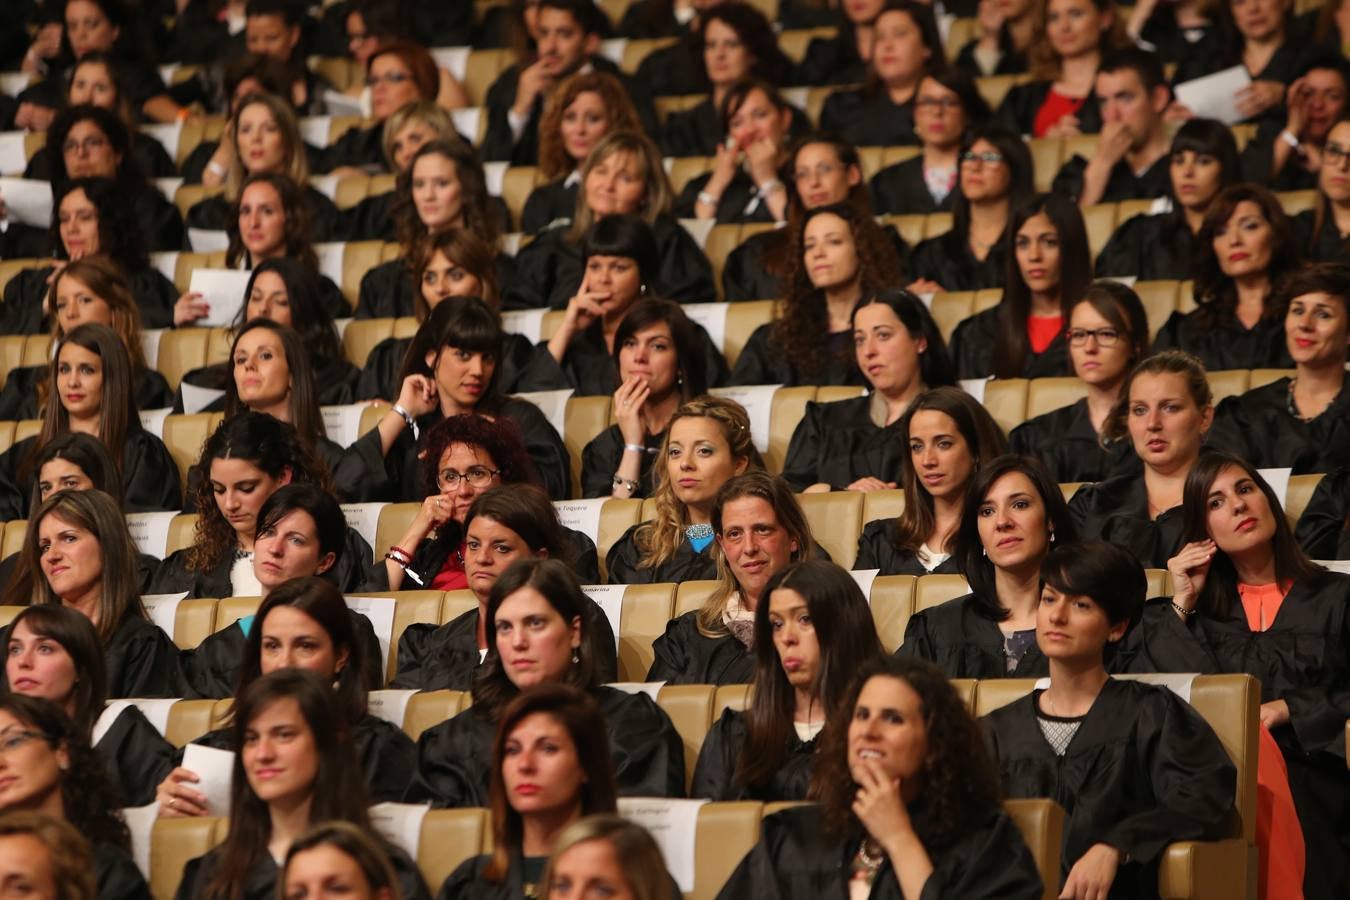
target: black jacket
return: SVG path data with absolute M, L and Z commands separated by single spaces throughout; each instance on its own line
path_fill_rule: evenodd
M 624 584 L 679 583 L 685 581 L 712 580 L 717 577 L 716 564 L 710 552 L 710 546 L 697 554 L 686 539 L 682 539 L 674 555 L 663 564 L 654 568 L 638 566 L 643 554 L 635 542 L 635 534 L 644 522 L 629 528 L 620 539 L 613 544 L 607 555 L 606 568 L 609 584 Z
M 1142 464 L 1128 437 L 1105 442 L 1092 426 L 1086 399 L 1030 419 L 1013 429 L 1009 436 L 1010 452 L 1038 457 L 1058 483 L 1097 482 L 1123 475 L 1138 475 L 1142 470 Z
M 886 427 L 876 426 L 871 417 L 872 396 L 861 397 L 828 403 L 809 402 L 788 446 L 782 476 L 796 492 L 816 483 L 828 483 L 832 490 L 844 490 L 857 479 L 870 475 L 886 482 L 899 482 L 906 440 L 898 421 Z
M 36 419 L 41 417 L 37 394 L 40 385 L 46 381 L 49 367 L 45 365 L 19 367 L 10 371 L 3 387 L 0 391 L 0 420 Z M 164 409 L 173 405 L 173 393 L 163 375 L 152 369 L 136 369 L 134 376 L 134 392 L 136 405 L 139 410 Z
M 1012 129 L 1018 134 L 1033 134 L 1034 123 L 1039 110 L 1048 98 L 1052 81 L 1032 81 L 1011 87 L 996 111 L 995 118 L 998 122 Z M 1101 116 L 1095 95 L 1090 93 L 1076 114 L 1081 132 L 1086 134 L 1099 132 L 1102 124 Z
M 1313 559 L 1350 559 L 1350 467 L 1343 467 L 1327 474 L 1319 483 L 1297 524 L 1296 536 L 1300 545 Z
M 307 184 L 303 190 L 303 201 L 309 216 L 310 240 L 315 243 L 338 239 L 342 236 L 338 224 L 341 215 L 335 203 L 328 196 Z M 188 228 L 222 231 L 227 230 L 231 204 L 222 194 L 202 199 L 188 210 L 185 223 Z
M 1172 213 L 1134 215 L 1117 227 L 1097 257 L 1094 270 L 1098 276 L 1135 276 L 1140 280 L 1184 280 L 1191 277 L 1193 234 L 1183 218 Z
M 182 505 L 182 493 L 177 466 L 159 438 L 140 428 L 137 420 L 124 445 L 121 467 L 126 511 L 133 512 L 178 510 Z M 15 444 L 0 457 L 0 482 L 18 489 L 19 511 L 10 518 L 28 518 L 31 493 L 24 489 L 31 485 L 38 472 L 23 472 L 24 460 L 36 444 L 38 437 L 29 437 Z
M 1251 390 L 1240 396 L 1226 398 L 1218 404 L 1213 426 L 1207 438 L 1207 445 L 1234 453 L 1258 468 L 1290 467 L 1295 474 L 1329 472 L 1350 464 L 1350 390 L 1345 386 L 1325 411 L 1310 421 L 1304 421 L 1289 413 L 1290 378 L 1286 377 Z
M 583 450 L 581 481 L 582 496 L 588 498 L 610 497 L 613 489 L 613 478 L 622 460 L 625 444 L 619 425 L 613 425 L 592 439 Z M 654 464 L 665 437 L 665 431 L 654 435 L 644 435 L 643 444 L 647 451 L 641 456 L 638 488 L 630 496 L 637 498 L 644 498 L 654 493 L 657 469 Z
M 529 380 L 539 383 L 573 388 L 578 396 L 611 396 L 620 386 L 617 367 L 605 342 L 602 323 L 597 319 L 586 328 L 575 333 L 568 345 L 560 365 L 552 356 L 542 342 L 529 368 Z M 724 358 L 701 325 L 694 323 L 693 327 L 699 342 L 704 364 L 704 382 L 710 387 L 725 385 L 731 376 Z
M 877 214 L 927 214 L 950 211 L 956 192 L 955 186 L 939 204 L 934 199 L 925 180 L 923 158 L 921 154 L 910 159 L 887 167 L 876 174 L 870 181 L 870 187 L 874 209 Z
M 879 569 L 879 575 L 910 575 L 921 576 L 927 574 L 959 574 L 955 556 L 950 556 L 931 571 L 925 568 L 914 551 L 898 549 L 893 535 L 894 519 L 881 519 L 866 523 L 859 539 L 857 554 L 852 569 L 857 570 Z
M 908 278 L 933 280 L 947 291 L 972 291 L 1003 286 L 1006 265 L 1002 239 L 993 247 L 983 261 L 977 259 L 971 251 L 968 242 L 953 230 L 931 238 L 927 238 L 917 244 L 909 257 Z
M 1122 159 L 1113 166 L 1104 191 L 1098 203 L 1112 203 L 1130 200 L 1152 199 L 1167 196 L 1170 190 L 1170 154 L 1165 154 L 1143 173 L 1138 175 L 1132 170 L 1128 162 Z M 1076 154 L 1063 164 L 1052 183 L 1052 191 L 1076 200 L 1082 195 L 1085 173 L 1089 160 L 1080 155 Z
M 143 806 L 154 801 L 157 787 L 172 769 L 174 761 L 174 748 L 135 705 L 130 705 L 122 709 L 94 747 L 106 763 L 113 783 L 119 786 L 123 804 L 127 807 Z
M 757 222 L 773 222 L 774 218 L 767 204 L 759 199 L 758 188 L 744 168 L 738 168 L 718 200 L 715 217 L 718 224 Z M 675 200 L 673 214 L 680 218 L 696 218 L 695 210 L 699 193 L 704 191 L 713 173 L 709 171 L 690 180 Z
M 957 377 L 961 379 L 984 378 L 993 374 L 991 368 L 999 327 L 999 307 L 995 306 L 966 318 L 955 328 L 950 344 L 952 357 L 956 365 Z M 1043 352 L 1037 353 L 1028 347 L 1022 370 L 1016 377 L 1031 378 L 1063 376 L 1070 374 L 1068 345 L 1061 333 L 1055 337 Z
M 786 386 L 809 385 L 865 385 L 865 379 L 857 367 L 852 334 L 848 331 L 830 333 L 823 342 L 827 355 L 824 370 L 820 372 L 809 372 L 798 369 L 786 356 L 774 335 L 774 324 L 770 322 L 756 328 L 745 343 L 731 376 L 731 383 L 738 385 L 778 384 Z
M 745 713 L 726 708 L 710 729 L 699 753 L 690 791 L 691 796 L 716 801 L 754 800 L 763 802 L 798 801 L 807 799 L 817 740 L 802 742 L 793 729 L 789 734 L 787 751 L 780 767 L 768 784 L 755 787 L 744 785 L 737 776 L 738 765 L 748 736 L 748 728 Z
M 1150 519 L 1148 497 L 1142 472 L 1137 475 L 1125 475 L 1081 487 L 1069 501 L 1069 511 L 1073 516 L 1080 539 L 1100 538 L 1130 551 L 1145 568 L 1166 568 L 1168 559 L 1179 549 L 1183 521 L 1182 506 L 1177 506 L 1165 511 L 1155 519 Z
M 522 210 L 520 230 L 528 235 L 538 233 L 564 220 L 570 221 L 575 215 L 579 181 L 575 181 L 569 186 L 566 182 L 569 175 L 538 186 L 529 195 Z
M 1262 368 L 1293 368 L 1293 363 L 1288 353 L 1282 318 L 1277 317 L 1262 319 L 1253 329 L 1246 329 L 1233 315 L 1217 322 L 1201 315 L 1205 310 L 1196 310 L 1189 313 L 1174 312 L 1154 338 L 1154 350 L 1181 349 L 1199 358 L 1208 371 Z
M 1017 678 L 1040 677 L 1048 674 L 1048 661 L 1034 642 L 1027 650 L 1012 671 L 1007 670 L 1003 634 L 997 622 L 981 614 L 974 605 L 975 594 L 968 594 L 913 614 L 909 621 L 903 641 L 896 655 L 922 658 L 934 663 L 950 678 Z
M 102 841 L 91 844 L 98 900 L 151 900 L 152 896 L 148 885 L 129 851 Z
M 46 333 L 50 328 L 50 319 L 43 311 L 43 304 L 49 292 L 48 279 L 52 273 L 51 265 L 19 271 L 5 286 L 3 303 L 0 307 L 0 335 L 28 335 Z M 143 327 L 149 329 L 173 327 L 173 308 L 179 295 L 175 285 L 155 268 L 149 267 L 129 274 L 129 282 L 141 316 Z
M 825 101 L 820 116 L 820 126 L 822 130 L 838 133 L 855 146 L 882 146 L 913 145 L 919 143 L 914 128 L 912 100 L 903 104 L 894 104 L 885 88 L 875 90 L 865 87 L 860 89 L 833 92 Z
M 653 642 L 655 660 L 647 675 L 646 681 L 662 681 L 672 684 L 743 684 L 753 682 L 755 670 L 755 653 L 729 634 L 718 637 L 709 637 L 702 634 L 697 627 L 698 610 L 694 610 L 670 620 L 664 633 Z

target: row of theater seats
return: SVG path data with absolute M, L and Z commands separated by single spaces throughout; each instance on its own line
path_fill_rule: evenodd
M 1256 764 L 1259 685 L 1247 675 L 1199 676 L 1189 683 L 1189 701 L 1215 730 L 1238 769 L 1237 813 L 1224 839 L 1212 842 L 1178 842 L 1164 852 L 1160 874 L 1160 894 L 1170 898 L 1230 898 L 1246 896 L 1255 874 Z M 694 889 L 684 895 L 691 900 L 711 900 L 740 859 L 758 839 L 760 818 L 791 804 L 709 803 L 699 808 L 695 837 Z M 485 810 L 434 811 L 423 818 L 417 847 L 408 847 L 433 890 L 464 859 L 491 849 L 490 831 Z M 725 708 L 744 709 L 749 701 L 750 686 L 661 686 L 656 698 L 681 735 L 685 746 L 687 777 L 691 776 L 703 738 Z M 168 900 L 176 889 L 183 863 L 224 839 L 223 819 L 156 821 L 150 851 L 151 888 L 157 900 Z M 1050 800 L 1018 800 L 1005 805 L 1019 825 L 1048 885 L 1058 883 L 1063 811 Z M 466 693 L 443 691 L 413 695 L 408 701 L 402 727 L 415 739 L 426 728 L 467 708 L 471 700 Z M 975 715 L 983 715 L 1026 695 L 1036 682 L 1029 680 L 955 681 L 955 686 Z M 180 744 L 221 723 L 231 701 L 177 701 L 170 714 L 170 739 Z M 1047 887 L 1047 899 L 1058 893 Z

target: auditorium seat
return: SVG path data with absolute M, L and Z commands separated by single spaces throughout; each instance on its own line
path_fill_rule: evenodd
M 654 51 L 670 46 L 676 43 L 678 39 L 673 37 L 663 37 L 648 39 L 633 39 L 628 41 L 624 48 L 621 70 L 627 74 L 632 75 L 636 73 L 643 60 Z
M 817 38 L 832 39 L 838 34 L 838 28 L 831 26 L 813 28 L 785 30 L 779 33 L 777 42 L 780 49 L 795 63 L 801 63 L 805 56 L 811 41 Z
M 1004 98 L 1012 87 L 1026 83 L 1032 79 L 1028 73 L 977 77 L 975 80 L 977 88 L 992 110 L 997 109 Z
M 725 336 L 722 350 L 729 366 L 734 367 L 745 344 L 755 329 L 772 321 L 776 300 L 759 300 L 753 301 L 730 303 L 726 311 Z
M 193 649 L 213 633 L 217 603 L 216 599 L 202 598 L 186 598 L 179 603 L 175 611 L 174 631 L 171 636 L 178 647 L 183 650 Z
M 686 94 L 655 97 L 653 101 L 654 109 L 659 123 L 663 126 L 672 113 L 683 112 L 696 106 L 706 98 L 706 94 Z
M 195 540 L 195 531 L 198 518 L 198 513 L 178 514 L 170 523 L 166 548 L 166 556 L 178 550 L 192 546 Z
M 1026 419 L 1027 389 L 1028 380 L 1020 377 L 1015 379 L 995 379 L 987 382 L 984 389 L 983 406 L 1006 434 Z
M 52 358 L 52 345 L 53 339 L 50 334 L 38 334 L 27 336 L 24 342 L 21 366 L 46 366 Z
M 685 900 L 713 900 L 741 860 L 753 847 L 760 837 L 762 809 L 761 803 L 750 801 L 706 803 L 699 809 L 695 840 L 695 889 L 685 895 Z
M 35 437 L 40 433 L 42 424 L 41 419 L 26 419 L 16 421 L 13 440 L 15 445 L 31 437 Z
M 1045 888 L 1043 896 L 1044 900 L 1056 900 L 1060 893 L 1058 887 L 1061 875 L 1061 860 L 1065 814 L 1063 808 L 1053 800 L 1040 798 L 1004 799 L 1003 808 L 1017 826 L 1034 858 Z
M 397 543 L 408 530 L 420 507 L 420 503 L 411 502 L 407 503 L 389 503 L 381 509 L 377 527 L 374 551 L 376 559 L 383 559 L 390 546 Z
M 1082 486 L 1086 482 L 1071 482 L 1069 483 L 1060 483 L 1059 486 L 1062 496 L 1066 503 L 1070 501 L 1074 495 Z
M 977 679 L 960 678 L 949 680 L 968 710 L 974 713 L 976 694 L 979 682 Z
M 1148 598 L 1171 596 L 1172 590 L 1170 579 L 1170 575 L 1166 569 L 1148 568 L 1145 571 Z
M 0 388 L 4 385 L 7 380 L 9 372 L 21 365 L 24 353 L 25 335 L 6 335 L 0 337 Z M 0 284 L 0 293 L 3 293 L 3 284 Z M 0 262 L 0 266 L 6 265 Z
M 26 269 L 43 267 L 50 264 L 49 260 L 34 258 L 14 258 L 16 259 L 0 260 L 0 296 L 11 279 L 20 272 Z
M 851 568 L 856 555 L 858 539 L 861 532 L 863 493 L 855 491 L 833 491 L 821 493 L 799 494 L 797 498 L 807 519 L 814 539 L 828 552 L 835 563 L 846 569 Z
M 713 685 L 664 685 L 659 689 L 657 703 L 670 719 L 681 739 L 684 747 L 685 775 L 685 790 L 689 790 L 699 752 L 713 720 L 713 708 L 716 689 Z
M 976 292 L 970 291 L 938 292 L 933 296 L 930 308 L 933 317 L 945 341 L 949 343 L 958 324 L 973 314 L 973 305 Z
M 743 711 L 748 708 L 753 693 L 753 684 L 725 684 L 717 686 L 712 718 L 715 722 L 720 717 L 723 711 L 727 709 L 738 711 Z
M 186 491 L 189 469 L 199 461 L 204 443 L 223 418 L 222 413 L 193 413 L 191 414 L 171 415 L 165 418 L 163 425 L 162 440 L 179 469 L 180 481 Z
M 778 474 L 782 472 L 787 450 L 796 427 L 804 416 L 806 404 L 814 399 L 816 390 L 814 386 L 781 387 L 774 393 L 771 406 L 768 447 L 762 454 L 765 467 L 770 473 Z
M 976 314 L 993 308 L 999 304 L 1002 298 L 1002 288 L 985 288 L 975 292 L 972 307 L 972 314 Z
M 376 345 L 392 336 L 394 319 L 390 318 L 355 319 L 347 325 L 342 335 L 344 355 L 353 365 L 364 367 L 371 352 Z
M 664 633 L 673 612 L 676 586 L 670 583 L 628 585 L 624 590 L 618 638 L 618 677 L 620 681 L 637 682 L 644 680 L 654 661 L 653 642 Z
M 186 327 L 164 331 L 160 339 L 156 367 L 172 388 L 176 389 L 187 372 L 205 365 L 207 340 L 210 329 L 199 327 Z
M 568 398 L 564 412 L 564 419 L 560 432 L 570 458 L 570 477 L 574 494 L 580 496 L 582 461 L 585 447 L 594 437 L 607 430 L 610 424 L 612 397 L 608 395 L 598 396 L 573 396 Z
M 8 626 L 19 613 L 27 607 L 15 605 L 13 606 L 0 606 L 0 627 Z
M 1177 309 L 1179 282 L 1172 280 L 1137 281 L 1132 287 L 1139 297 L 1146 313 L 1151 340 Z M 1117 222 L 1126 221 L 1123 212 L 1118 217 Z
M 339 281 L 339 286 L 350 307 L 354 308 L 358 299 L 361 280 L 368 271 L 379 264 L 383 250 L 383 242 L 374 240 L 343 242 L 342 247 L 342 275 Z
M 439 809 L 429 811 L 422 820 L 416 857 L 417 866 L 431 891 L 438 891 L 443 882 L 464 861 L 491 850 L 491 819 L 488 810 L 481 808 Z
M 410 698 L 406 708 L 403 729 L 415 742 L 426 729 L 449 719 L 470 706 L 472 702 L 469 692 L 444 690 L 418 692 Z
M 1207 372 L 1207 377 L 1213 396 L 1213 403 L 1217 406 L 1220 401 L 1230 396 L 1237 396 L 1245 393 L 1248 388 L 1250 371 L 1245 369 L 1237 370 L 1220 370 Z
M 503 172 L 500 195 L 510 213 L 513 222 L 520 222 L 525 204 L 531 192 L 546 181 L 542 172 L 537 166 L 511 166 Z
M 688 182 L 702 174 L 712 169 L 714 161 L 713 157 L 697 156 L 695 157 L 683 157 L 669 158 L 667 172 L 674 193 L 677 197 Z
M 438 624 L 447 624 L 461 615 L 478 607 L 478 600 L 471 590 L 464 588 L 445 592 L 442 599 Z
M 0 454 L 9 449 L 13 442 L 13 438 L 16 422 L 10 420 L 0 421 Z
M 929 574 L 918 577 L 915 590 L 915 611 L 919 612 L 969 593 L 969 587 L 963 575 L 956 574 Z
M 6 558 L 21 551 L 27 528 L 27 521 L 22 519 L 15 519 L 4 523 L 2 544 L 0 542 L 0 559 Z
M 1288 217 L 1292 218 L 1302 212 L 1314 210 L 1317 202 L 1317 189 L 1275 192 L 1275 196 L 1279 201 L 1283 210 Z
M 1035 189 L 1039 192 L 1048 192 L 1054 177 L 1062 164 L 1063 155 L 1063 141 L 1059 138 L 1032 138 L 1026 141 L 1033 163 Z
M 220 599 L 217 604 L 215 620 L 213 628 L 216 633 L 232 626 L 241 619 L 255 615 L 261 603 L 261 598 L 256 596 L 234 596 Z
M 925 238 L 928 216 L 919 214 L 893 214 L 882 217 L 882 224 L 895 228 L 911 249 Z
M 1253 390 L 1285 377 L 1295 377 L 1296 369 L 1268 368 L 1250 370 L 1247 390 Z
M 1028 380 L 1024 421 L 1077 402 L 1086 395 L 1087 385 L 1076 377 L 1046 377 Z
M 212 327 L 207 330 L 207 335 L 204 364 L 208 366 L 227 362 L 230 358 L 233 341 L 232 329 L 228 327 Z
M 154 900 L 174 900 L 186 864 L 193 859 L 203 855 L 223 840 L 228 830 L 228 820 L 223 818 L 194 817 L 190 818 L 159 818 L 154 822 L 151 841 L 149 886 Z
M 897 518 L 903 511 L 905 502 L 904 491 L 898 488 L 893 490 L 870 491 L 863 494 L 862 527 L 875 520 Z
M 692 580 L 679 583 L 676 593 L 675 605 L 671 618 L 677 618 L 685 613 L 699 609 L 714 592 L 718 584 L 717 580 Z
M 171 707 L 167 720 L 164 737 L 170 743 L 180 748 L 207 733 L 213 729 L 213 712 L 217 701 L 210 699 L 197 700 L 193 699 L 180 699 Z
M 1291 526 L 1295 524 L 1306 509 L 1318 484 L 1324 476 L 1320 473 L 1296 475 L 1290 476 L 1285 501 L 1285 513 L 1290 522 Z
M 440 620 L 443 591 L 436 590 L 404 590 L 396 592 L 372 592 L 366 591 L 354 592 L 352 596 L 393 598 L 395 602 L 394 622 L 390 639 L 387 670 L 384 680 L 386 684 L 393 679 L 396 669 L 398 641 L 408 626 L 415 623 L 438 625 Z
M 888 653 L 892 653 L 901 645 L 908 622 L 913 612 L 917 578 L 911 575 L 877 576 L 872 584 L 869 599 L 871 614 L 883 647 Z

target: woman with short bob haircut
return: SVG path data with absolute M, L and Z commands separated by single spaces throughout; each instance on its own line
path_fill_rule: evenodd
M 644 827 L 615 814 L 595 814 L 573 823 L 559 834 L 542 881 L 547 893 L 542 896 L 555 900 L 576 896 L 577 886 L 593 884 L 618 894 L 626 888 L 632 900 L 667 900 L 678 895 L 658 845 Z M 592 846 L 599 843 L 605 845 L 605 855 L 597 859 Z M 575 848 L 586 848 L 585 855 L 570 853 Z
M 1040 600 L 1041 566 L 1056 542 L 1070 543 L 1078 533 L 1059 488 L 1037 460 L 1007 454 L 984 464 L 974 476 L 966 494 L 954 555 L 971 592 L 913 614 L 898 654 L 928 659 L 953 678 L 1040 677 L 1047 672 L 1046 660 L 1036 645 L 1036 613 Z
M 860 666 L 842 702 L 830 712 L 809 795 L 820 807 L 800 806 L 764 818 L 761 838 L 738 866 L 718 895 L 719 900 L 772 896 L 790 900 L 851 897 L 850 884 L 859 881 L 871 897 L 915 897 L 919 896 L 1035 900 L 1045 893 L 1034 860 L 1013 820 L 1001 809 L 998 775 L 974 717 L 943 672 L 923 660 L 880 656 Z
M 694 773 L 691 794 L 717 801 L 754 799 L 764 801 L 805 800 L 820 739 L 829 711 L 841 704 L 855 668 L 884 654 L 867 600 L 850 574 L 831 562 L 808 560 L 789 565 L 771 578 L 755 614 L 755 673 L 752 700 L 744 712 L 726 709 L 714 723 L 703 744 Z
M 326 882 L 346 878 L 354 900 L 402 900 L 401 888 L 384 845 L 370 833 L 347 821 L 329 821 L 315 826 L 293 842 L 286 855 L 278 888 L 281 897 L 321 896 Z
M 570 568 L 558 559 L 527 559 L 514 562 L 494 583 L 488 600 L 486 628 L 495 645 L 473 687 L 473 706 L 449 720 L 424 731 L 419 740 L 416 774 L 404 802 L 430 802 L 433 807 L 485 806 L 489 799 L 493 739 L 507 706 L 524 691 L 541 684 L 566 684 L 592 695 L 604 716 L 619 795 L 682 797 L 684 790 L 683 744 L 666 714 L 643 691 L 633 694 L 602 684 L 597 676 L 598 633 L 591 625 L 586 598 Z
M 542 882 L 541 873 L 563 829 L 589 815 L 616 812 L 616 791 L 604 716 L 593 698 L 581 690 L 565 684 L 542 684 L 523 691 L 505 707 L 493 741 L 489 809 L 492 819 L 493 852 L 465 860 L 441 886 L 440 896 L 472 900 L 504 900 L 532 894 L 531 887 Z M 533 782 L 539 789 L 535 795 L 520 793 L 515 789 L 523 782 Z M 545 767 L 541 761 L 551 755 L 554 761 Z
M 64 820 L 43 813 L 11 812 L 0 815 L 0 849 L 7 857 L 18 856 L 29 861 L 27 871 L 34 876 L 35 888 L 45 900 L 97 900 L 98 892 L 90 844 L 77 828 Z

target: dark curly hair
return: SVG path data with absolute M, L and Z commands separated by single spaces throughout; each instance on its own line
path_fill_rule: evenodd
M 246 189 L 257 183 L 267 183 L 277 192 L 284 216 L 284 256 L 297 260 L 312 270 L 318 270 L 318 261 L 310 236 L 312 232 L 310 218 L 303 189 L 286 174 L 260 172 L 245 177 L 240 184 L 238 196 L 230 206 L 225 228 L 229 243 L 226 253 L 226 265 L 234 269 L 242 262 L 251 262 L 249 252 L 243 243 L 239 227 L 240 209 Z
M 128 273 L 140 272 L 149 266 L 148 250 L 144 238 L 145 230 L 142 224 L 135 220 L 132 205 L 127 200 L 127 185 L 107 178 L 93 177 L 54 182 L 50 237 L 51 251 L 57 259 L 68 260 L 69 256 L 60 236 L 60 218 L 62 201 L 75 190 L 82 190 L 98 214 L 99 253 L 110 258 Z
M 946 677 L 935 665 L 915 657 L 875 656 L 859 667 L 846 698 L 832 710 L 821 738 L 808 797 L 821 804 L 826 833 L 833 839 L 852 843 L 861 839 L 866 831 L 851 809 L 857 789 L 848 762 L 848 731 L 861 690 L 871 678 L 888 677 L 904 682 L 919 695 L 926 732 L 927 751 L 920 779 L 922 794 L 910 809 L 917 835 L 930 853 L 953 844 L 966 829 L 980 822 L 1002 802 L 999 776 L 978 723 Z
M 699 14 L 698 37 L 699 50 L 703 50 L 707 27 L 716 20 L 734 31 L 750 57 L 749 76 L 763 79 L 774 84 L 787 84 L 794 65 L 779 47 L 774 29 L 761 11 L 748 3 L 731 1 L 717 4 Z M 701 66 L 700 75 L 705 91 L 711 87 Z
M 460 188 L 461 221 L 456 224 L 467 229 L 489 244 L 495 246 L 501 226 L 489 205 L 489 197 L 483 168 L 473 148 L 461 142 L 437 140 L 423 145 L 414 155 L 406 170 L 398 174 L 391 211 L 402 256 L 410 267 L 416 268 L 416 261 L 424 257 L 422 245 L 428 237 L 428 230 L 418 215 L 412 196 L 412 181 L 417 162 L 425 156 L 439 155 L 453 163 Z
M 1226 189 L 1216 197 L 1206 214 L 1194 243 L 1193 268 L 1197 324 L 1210 328 L 1223 325 L 1234 320 L 1237 306 L 1237 290 L 1233 279 L 1223 272 L 1213 245 L 1218 230 L 1226 225 L 1242 202 L 1251 202 L 1257 205 L 1274 233 L 1268 272 L 1271 288 L 1264 300 L 1262 319 L 1274 319 L 1282 314 L 1281 299 L 1284 280 L 1300 266 L 1301 252 L 1292 222 L 1284 212 L 1279 199 L 1264 186 L 1243 182 Z
M 51 150 L 52 174 L 51 180 L 54 185 L 69 179 L 64 157 L 63 146 L 70 132 L 77 123 L 89 121 L 104 133 L 113 152 L 121 158 L 114 178 L 124 190 L 145 185 L 147 179 L 134 153 L 132 133 L 116 109 L 107 109 L 87 104 L 71 106 L 57 115 L 48 131 L 47 145 Z
M 463 444 L 481 448 L 489 455 L 499 470 L 502 483 L 507 484 L 524 482 L 539 485 L 540 481 L 526 448 L 519 427 L 510 418 L 491 419 L 475 414 L 447 417 L 432 427 L 422 439 L 420 450 L 420 477 L 424 497 L 439 493 L 438 478 L 441 456 L 452 444 Z
M 39 734 L 52 749 L 65 748 L 70 764 L 61 776 L 61 792 L 65 819 L 93 844 L 109 844 L 130 853 L 131 847 L 130 833 L 120 814 L 122 803 L 119 786 L 111 779 L 103 757 L 89 744 L 89 738 L 59 706 L 49 700 L 7 692 L 0 695 L 0 708 Z
M 784 298 L 776 305 L 772 336 L 784 352 L 789 362 L 810 381 L 811 377 L 823 374 L 827 364 L 823 337 L 829 333 L 828 311 L 822 292 L 812 285 L 804 258 L 805 230 L 817 215 L 832 214 L 847 222 L 853 237 L 858 258 L 860 286 L 864 297 L 901 283 L 901 275 L 888 239 L 882 229 L 869 214 L 846 202 L 816 208 L 803 213 L 800 226 L 792 235 L 790 258 Z M 845 355 L 851 360 L 852 348 Z

